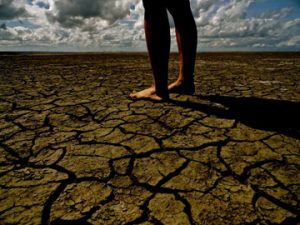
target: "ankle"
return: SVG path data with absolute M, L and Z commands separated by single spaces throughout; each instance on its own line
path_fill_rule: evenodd
M 156 91 L 155 94 L 161 98 L 164 99 L 169 99 L 169 91 L 165 91 L 161 92 Z
M 180 79 L 177 79 L 175 83 L 179 85 L 190 85 L 194 84 L 194 80 L 192 79 L 182 78 L 178 78 Z

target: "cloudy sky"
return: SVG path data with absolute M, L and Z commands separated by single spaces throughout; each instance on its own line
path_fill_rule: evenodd
M 0 51 L 145 51 L 146 49 L 143 27 L 143 9 L 141 0 L 0 0 Z M 300 51 L 300 0 L 191 0 L 191 4 L 198 29 L 199 42 L 198 51 L 272 51 L 281 50 Z M 171 20 L 172 50 L 176 51 L 174 30 Z

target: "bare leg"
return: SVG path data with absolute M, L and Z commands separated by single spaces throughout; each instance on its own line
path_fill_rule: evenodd
M 143 98 L 155 100 L 163 100 L 169 98 L 168 89 L 168 64 L 170 49 L 170 29 L 167 14 L 166 8 L 162 7 L 152 7 L 149 11 L 149 8 L 145 7 L 145 32 L 148 51 L 153 73 L 153 83 L 151 87 L 139 92 L 133 92 L 130 96 L 134 98 Z
M 186 94 L 192 94 L 195 92 L 194 79 L 194 70 L 196 57 L 197 41 L 197 30 L 195 22 L 191 11 L 190 6 L 188 0 L 182 5 L 177 4 L 168 6 L 168 8 L 174 19 L 178 46 L 180 58 L 180 70 L 178 78 L 175 82 L 169 85 L 168 88 L 170 92 L 174 92 Z M 172 1 L 176 3 L 176 0 Z

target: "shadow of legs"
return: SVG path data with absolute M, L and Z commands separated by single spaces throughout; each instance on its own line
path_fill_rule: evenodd
M 217 107 L 212 105 L 193 102 L 185 102 L 174 100 L 170 101 L 174 104 L 183 107 L 201 111 L 207 114 L 216 116 L 220 118 L 235 119 L 250 127 L 263 130 L 273 131 L 299 139 L 300 139 L 300 122 L 299 118 L 300 112 L 300 102 L 295 102 L 279 100 L 263 99 L 251 97 L 243 97 L 239 98 L 235 97 L 219 96 L 203 96 L 199 99 L 206 100 L 212 103 L 216 103 L 221 104 L 225 108 Z

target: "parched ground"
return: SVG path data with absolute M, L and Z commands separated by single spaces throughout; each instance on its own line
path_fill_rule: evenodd
M 300 218 L 300 53 L 268 53 L 263 54 L 247 53 L 212 53 L 198 55 L 196 74 L 196 95 L 190 96 L 171 94 L 171 102 L 161 103 L 131 99 L 127 96 L 133 88 L 139 90 L 148 86 L 151 81 L 151 72 L 146 54 L 20 55 L 0 56 L 0 224 L 159 224 L 173 225 L 196 224 L 289 224 L 298 224 Z M 171 81 L 178 73 L 178 58 L 173 54 L 170 61 Z

